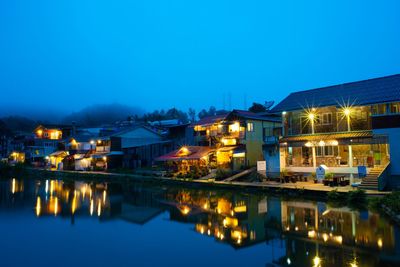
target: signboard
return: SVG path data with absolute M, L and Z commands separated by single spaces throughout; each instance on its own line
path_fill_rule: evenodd
M 266 171 L 266 161 L 257 161 L 257 171 Z
M 320 166 L 316 168 L 316 177 L 318 181 L 322 181 L 325 177 L 326 170 L 329 168 L 325 165 L 320 165 Z
M 366 177 L 367 173 L 367 169 L 366 166 L 358 166 L 358 174 L 360 178 L 362 178 Z
M 264 198 L 258 202 L 258 214 L 260 214 L 267 213 L 268 209 L 267 199 L 266 197 Z

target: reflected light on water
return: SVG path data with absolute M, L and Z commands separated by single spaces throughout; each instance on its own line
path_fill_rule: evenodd
M 381 248 L 383 247 L 383 242 L 382 238 L 379 238 L 377 242 L 378 247 Z
M 312 266 L 317 267 L 321 266 L 321 261 L 320 257 L 316 256 L 315 256 L 313 260 L 313 264 L 315 264 Z
M 101 203 L 99 200 L 97 210 L 97 215 L 100 216 L 101 214 Z
M 45 185 L 45 192 L 47 195 L 49 188 L 49 182 L 50 181 L 46 180 Z
M 76 195 L 74 192 L 74 195 L 71 206 L 71 210 L 72 214 L 74 214 L 76 210 L 76 203 L 77 205 L 76 200 Z
M 36 208 L 36 216 L 39 217 L 41 212 L 41 200 L 39 196 L 37 198 L 36 206 L 35 210 Z
M 90 201 L 90 214 L 92 217 L 94 210 L 94 202 L 92 198 Z
M 14 177 L 12 180 L 12 194 L 16 193 L 15 192 L 16 185 L 16 181 Z
M 105 204 L 106 200 L 106 196 L 107 194 L 105 189 L 103 192 L 103 204 Z
M 54 209 L 54 215 L 56 216 L 58 212 L 58 197 L 55 197 L 55 201 L 54 206 L 55 204 Z

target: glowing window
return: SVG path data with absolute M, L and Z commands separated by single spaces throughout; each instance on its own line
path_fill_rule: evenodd
M 247 123 L 247 131 L 249 132 L 253 132 L 254 130 L 254 123 Z

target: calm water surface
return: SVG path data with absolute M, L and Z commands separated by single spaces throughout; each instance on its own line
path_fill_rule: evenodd
M 13 178 L 0 180 L 0 266 L 322 266 L 400 266 L 400 233 L 398 227 L 373 212 L 367 211 L 354 211 L 348 208 L 333 208 L 321 201 L 288 200 L 268 195 L 232 192 L 217 190 L 213 191 L 178 187 L 158 187 L 135 183 L 86 182 L 67 180 L 38 180 Z

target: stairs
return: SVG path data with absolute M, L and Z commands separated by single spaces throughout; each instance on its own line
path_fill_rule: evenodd
M 365 190 L 378 190 L 378 179 L 381 174 L 385 169 L 385 167 L 376 167 L 372 169 L 371 169 L 367 176 L 363 178 L 359 188 Z

